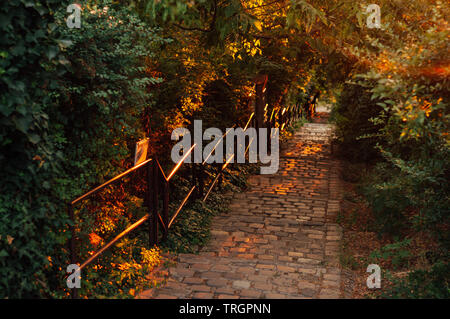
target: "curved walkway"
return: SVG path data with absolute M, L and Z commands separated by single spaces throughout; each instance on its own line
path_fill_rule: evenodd
M 337 171 L 337 162 L 330 157 L 330 139 L 333 132 L 333 126 L 328 124 L 310 123 L 301 128 L 290 141 L 280 158 L 280 169 L 276 175 L 259 175 L 250 178 L 251 189 L 247 192 L 234 194 L 229 213 L 216 216 L 212 223 L 210 243 L 202 249 L 199 255 L 189 254 L 179 255 L 177 266 L 170 269 L 170 274 L 166 285 L 162 288 L 147 291 L 141 294 L 140 298 L 287 298 L 340 298 L 340 270 L 338 257 L 341 229 L 334 221 L 339 208 L 339 183 Z

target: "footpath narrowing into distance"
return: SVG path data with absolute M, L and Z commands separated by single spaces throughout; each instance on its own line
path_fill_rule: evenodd
M 290 141 L 280 158 L 280 168 L 277 174 L 252 176 L 250 180 L 251 187 L 246 193 L 234 193 L 229 213 L 214 217 L 211 228 L 212 241 L 197 254 L 179 254 L 177 266 L 171 268 L 168 281 L 164 287 L 143 292 L 138 298 L 275 298 L 340 298 L 341 273 L 338 256 L 342 229 L 334 222 L 339 209 L 340 190 L 338 174 L 338 162 L 332 158 L 330 142 L 334 129 L 333 125 L 322 123 L 308 123 L 301 128 Z

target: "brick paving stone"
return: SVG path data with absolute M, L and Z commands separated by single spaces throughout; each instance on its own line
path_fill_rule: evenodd
M 301 289 L 301 294 L 307 297 L 314 297 L 317 293 L 317 291 L 313 289 L 307 288 L 303 288 L 305 289 Z
M 300 298 L 340 298 L 341 273 L 338 258 L 342 229 L 334 222 L 340 209 L 340 202 L 342 195 L 338 171 L 339 162 L 332 158 L 330 142 L 334 133 L 334 125 L 322 123 L 306 123 L 293 137 L 283 149 L 280 155 L 279 171 L 273 175 L 258 175 L 249 177 L 250 188 L 244 193 L 231 194 L 232 199 L 228 212 L 214 217 L 211 225 L 211 241 L 196 254 L 179 254 L 177 265 L 169 270 L 168 286 L 145 291 L 137 298 L 218 298 L 222 299 L 249 298 L 295 299 Z
M 295 268 L 281 265 L 278 265 L 277 268 L 280 272 L 288 273 L 293 272 L 297 271 L 296 270 Z
M 273 285 L 271 284 L 257 282 L 256 281 L 253 285 L 255 289 L 261 290 L 264 291 L 271 291 L 273 289 Z
M 172 295 L 169 295 L 161 294 L 157 296 L 156 295 L 155 299 L 177 299 L 177 297 Z
M 270 264 L 264 264 L 260 263 L 256 265 L 257 270 L 258 269 L 261 269 L 272 270 L 276 268 L 276 265 Z
M 234 295 L 235 291 L 233 288 L 227 287 L 218 287 L 215 292 L 218 294 Z
M 224 265 L 219 265 L 221 264 L 217 265 L 216 265 L 211 268 L 211 272 L 212 271 L 224 272 L 231 271 L 231 267 Z
M 209 280 L 207 281 L 207 285 L 213 287 L 223 287 L 227 285 L 227 280 L 221 279 L 212 279 L 214 280 Z
M 287 296 L 282 294 L 274 293 L 266 293 L 265 296 L 267 299 L 286 299 Z
M 218 299 L 240 299 L 240 297 L 235 295 L 221 294 L 219 294 L 218 297 Z
M 268 276 L 272 276 L 276 275 L 277 272 L 272 270 L 260 270 L 259 273 L 261 275 Z
M 248 289 L 244 289 L 240 291 L 239 294 L 242 297 L 240 298 L 253 299 L 257 299 L 261 298 L 262 294 L 263 294 L 261 291 Z
M 234 288 L 243 289 L 248 289 L 250 286 L 250 282 L 248 281 L 234 281 L 232 285 L 233 285 Z
M 201 284 L 205 281 L 204 280 L 203 278 L 190 277 L 188 277 L 183 280 L 183 283 L 190 284 Z
M 195 293 L 193 296 L 194 299 L 212 299 L 214 295 L 213 293 L 209 293 L 199 292 L 200 293 Z
M 211 287 L 204 285 L 192 285 L 191 287 L 192 291 L 209 292 L 211 291 Z
M 250 275 L 247 277 L 247 281 L 248 280 L 252 282 L 268 282 L 269 278 L 269 277 L 261 275 Z
M 193 276 L 195 272 L 194 270 L 190 269 L 182 268 L 178 268 L 178 267 L 176 268 L 171 268 L 169 271 L 170 275 L 174 276 Z
M 245 276 L 241 273 L 231 272 L 226 272 L 228 273 L 224 273 L 223 276 L 224 278 L 232 280 L 237 280 L 245 278 L 243 277 Z

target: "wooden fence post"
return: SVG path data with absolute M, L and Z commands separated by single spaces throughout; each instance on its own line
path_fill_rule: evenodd
M 71 237 L 69 243 L 70 259 L 70 263 L 72 264 L 76 264 L 77 262 L 77 253 L 76 244 L 75 223 L 75 219 L 73 207 L 70 203 L 67 209 L 68 209 L 68 213 L 69 217 L 73 224 L 69 226 L 69 230 L 71 234 Z M 72 288 L 71 294 L 71 298 L 74 299 L 78 299 L 78 288 Z
M 165 225 L 164 237 L 162 238 L 166 239 L 168 235 L 169 214 L 169 181 L 168 181 L 164 179 L 163 182 L 163 214 L 162 218 Z
M 191 167 L 191 179 L 192 187 L 195 187 L 197 184 L 197 176 L 196 167 L 194 162 L 192 162 Z M 197 189 L 194 193 L 194 198 L 198 198 L 198 191 Z
M 255 80 L 256 87 L 255 89 L 256 93 L 255 102 L 255 127 L 257 131 L 257 148 L 259 151 L 259 141 L 261 137 L 259 134 L 259 129 L 264 127 L 266 123 L 265 122 L 265 117 L 264 110 L 266 102 L 266 94 L 268 78 L 268 75 L 262 74 L 256 77 Z
M 199 182 L 199 192 L 200 198 L 203 198 L 204 192 L 204 169 L 202 165 L 199 165 L 198 184 Z
M 158 219 L 157 215 L 158 211 L 158 176 L 157 163 L 155 159 L 152 166 L 150 163 L 147 167 L 148 198 L 149 204 L 149 208 L 151 216 L 149 222 L 149 243 L 150 247 L 158 243 Z

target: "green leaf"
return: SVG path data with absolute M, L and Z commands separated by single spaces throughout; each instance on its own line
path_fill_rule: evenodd
M 39 142 L 41 139 L 39 135 L 32 133 L 34 134 L 30 134 L 28 137 L 29 141 L 34 144 L 40 143 Z
M 46 51 L 46 55 L 49 60 L 51 60 L 55 58 L 59 52 L 59 51 L 58 47 L 54 46 L 49 46 Z
M 73 45 L 73 41 L 69 40 L 65 40 L 61 39 L 62 40 L 57 40 L 57 42 L 61 48 L 66 48 L 72 45 Z
M 6 117 L 7 117 L 12 114 L 12 113 L 14 110 L 13 108 L 6 105 L 2 103 L 0 103 L 0 113 L 4 115 Z
M 27 133 L 32 121 L 31 117 L 18 117 L 20 118 L 15 117 L 13 120 L 17 129 L 22 132 L 26 134 Z

